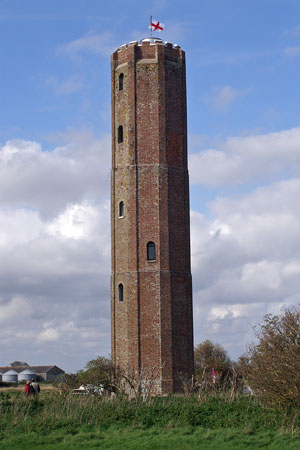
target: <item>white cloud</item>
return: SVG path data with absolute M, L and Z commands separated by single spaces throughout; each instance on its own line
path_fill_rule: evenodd
M 38 341 L 47 342 L 51 342 L 56 341 L 59 339 L 59 335 L 58 331 L 54 328 L 47 328 L 40 333 L 39 333 L 38 337 Z
M 236 185 L 249 182 L 256 182 L 264 179 L 265 182 L 284 173 L 288 176 L 300 174 L 300 127 L 288 130 L 262 135 L 243 137 L 230 137 L 224 142 L 219 144 L 217 148 L 204 150 L 198 153 L 193 153 L 190 157 L 190 171 L 192 183 L 200 183 L 209 186 L 232 185 Z
M 31 364 L 50 363 L 43 358 L 51 347 L 51 355 L 55 350 L 56 363 L 69 370 L 78 368 L 97 353 L 108 355 L 110 318 L 109 285 L 110 228 L 109 223 L 110 147 L 110 136 L 95 139 L 89 132 L 72 131 L 58 139 L 65 144 L 50 151 L 44 151 L 39 143 L 27 141 L 9 141 L 0 148 L 0 260 L 5 263 L 0 264 L 0 318 L 1 322 L 0 337 L 3 347 L 1 354 L 3 365 L 14 359 L 20 359 L 20 351 Z M 30 344 L 30 351 L 23 348 L 25 343 Z M 66 347 L 60 345 L 62 339 Z M 37 347 L 32 353 L 33 346 Z
M 236 304 L 232 305 L 227 305 L 216 307 L 212 307 L 210 311 L 208 316 L 208 320 L 213 321 L 221 319 L 222 320 L 229 316 L 230 318 L 230 315 L 233 319 L 246 316 L 250 314 L 248 313 L 255 308 L 257 308 L 257 304 L 251 305 L 239 304 Z
M 167 20 L 162 20 L 165 26 L 163 33 L 161 37 L 164 41 L 172 42 L 173 44 L 178 43 L 178 44 L 183 42 L 186 34 L 186 32 L 189 28 L 189 24 L 180 22 L 180 23 Z
M 223 52 L 213 51 L 210 47 L 209 51 L 206 46 L 205 48 L 199 49 L 199 53 L 197 59 L 197 64 L 200 66 L 223 65 L 236 65 L 244 63 L 249 61 L 256 60 L 260 59 L 265 60 L 268 58 L 273 56 L 276 52 L 268 50 L 268 51 L 264 50 L 246 51 L 244 48 L 242 52 L 229 53 Z
M 106 265 L 102 266 L 106 269 L 101 270 L 101 261 L 107 258 L 110 252 L 109 237 L 109 207 L 107 199 L 103 203 L 95 205 L 85 202 L 81 204 L 68 205 L 63 213 L 50 221 L 41 219 L 37 212 L 22 210 L 0 212 L 0 223 L 4 237 L 0 250 L 0 257 L 5 263 L 0 271 L 3 277 L 15 277 L 15 282 L 23 284 L 26 280 L 32 283 L 35 277 L 37 281 L 44 277 L 48 277 L 50 282 L 51 278 L 57 276 L 61 277 L 75 275 L 81 276 L 87 273 L 93 274 L 97 272 L 102 273 L 107 271 Z M 8 214 L 9 220 L 2 219 Z M 16 232 L 22 227 L 21 233 Z
M 205 95 L 204 100 L 207 104 L 211 106 L 216 112 L 223 113 L 229 110 L 232 104 L 239 98 L 243 97 L 251 91 L 249 89 L 245 90 L 239 90 L 234 88 L 230 86 L 225 86 L 215 90 L 210 94 Z
M 154 0 L 149 4 L 150 8 L 148 9 L 147 10 L 147 15 L 154 14 L 153 19 L 156 19 L 156 15 L 157 13 L 163 11 L 161 10 L 165 10 L 170 7 L 170 4 L 168 0 Z M 163 21 L 161 17 L 160 16 L 159 20 Z
M 35 211 L 22 209 L 14 210 L 4 208 L 6 209 L 0 210 L 0 253 L 3 248 L 4 249 L 11 251 L 14 247 L 19 246 L 27 242 L 36 238 L 41 233 L 41 223 L 37 213 Z
M 38 143 L 19 141 L 8 142 L 0 148 L 0 237 L 0 260 L 6 262 L 0 266 L 0 334 L 3 364 L 20 357 L 32 364 L 49 363 L 49 355 L 55 355 L 55 363 L 69 370 L 78 369 L 97 354 L 107 355 L 110 351 L 110 299 L 109 286 L 110 264 L 109 189 L 110 143 L 107 137 L 95 139 L 89 133 L 72 133 L 64 138 L 67 142 L 50 152 L 44 152 Z M 208 338 L 225 346 L 233 357 L 238 356 L 253 339 L 252 326 L 260 322 L 264 313 L 278 313 L 281 307 L 299 303 L 300 243 L 299 239 L 300 219 L 300 177 L 296 176 L 299 159 L 300 129 L 243 138 L 230 138 L 213 151 L 213 160 L 196 160 L 191 164 L 192 176 L 198 182 L 209 180 L 208 184 L 230 184 L 236 175 L 240 184 L 267 174 L 273 181 L 256 188 L 249 186 L 245 194 L 233 197 L 217 197 L 207 205 L 207 215 L 191 212 L 192 260 L 194 295 L 195 343 Z M 196 135 L 194 145 L 200 144 Z M 295 174 L 289 178 L 289 170 Z M 58 182 L 64 178 L 64 185 Z
M 287 56 L 293 59 L 300 56 L 300 47 L 298 46 L 293 46 L 285 48 L 284 53 Z
M 17 359 L 19 350 L 32 365 L 41 363 L 39 349 L 43 349 L 43 360 L 45 364 L 50 362 L 44 360 L 49 344 L 55 354 L 55 363 L 72 370 L 78 369 L 90 358 L 94 357 L 94 351 L 101 354 L 109 354 L 110 305 L 109 300 L 109 257 L 110 253 L 109 222 L 109 205 L 107 200 L 97 204 L 88 203 L 86 199 L 82 204 L 67 205 L 64 211 L 49 221 L 40 217 L 37 211 L 23 210 L 4 210 L 0 216 L 0 227 L 5 237 L 0 248 L 0 260 L 6 262 L 0 266 L 0 290 L 2 297 L 0 304 L 0 338 L 3 345 L 2 358 Z M 24 343 L 31 343 L 30 350 L 24 349 Z M 6 221 L 1 220 L 7 213 L 10 219 Z M 32 351 L 33 346 L 38 346 L 37 351 Z M 64 341 L 64 348 L 59 344 Z M 16 231 L 21 230 L 19 237 Z
M 92 53 L 97 55 L 101 55 L 108 56 L 113 52 L 117 45 L 116 43 L 117 41 L 114 35 L 110 32 L 106 32 L 98 33 L 95 31 L 90 31 L 82 37 L 61 45 L 58 48 L 58 52 L 62 54 L 66 54 L 72 58 L 79 58 L 81 54 L 88 53 Z
M 282 283 L 281 277 L 282 273 L 282 269 L 281 265 L 279 261 L 269 261 L 263 260 L 253 263 L 249 263 L 244 265 L 241 276 L 241 283 L 245 285 L 255 285 L 256 288 L 265 289 L 278 289 Z
M 64 209 L 67 203 L 80 203 L 83 198 L 87 197 L 96 199 L 103 195 L 109 196 L 110 149 L 111 145 L 110 136 L 105 135 L 97 139 L 89 131 L 71 131 L 67 136 L 68 141 L 66 145 L 54 148 L 53 151 L 43 151 L 41 145 L 35 142 L 19 140 L 9 141 L 0 148 L 0 204 L 5 205 L 14 205 L 18 207 L 30 207 L 38 210 L 43 215 L 51 216 Z
M 60 236 L 66 238 L 93 240 L 97 239 L 97 230 L 95 230 L 96 226 L 99 226 L 100 212 L 97 206 L 89 204 L 86 201 L 82 204 L 75 204 L 67 206 L 66 210 L 46 226 L 46 230 L 53 236 Z M 106 210 L 108 212 L 108 204 Z
M 295 25 L 297 26 L 292 27 L 287 30 L 285 30 L 284 34 L 297 38 L 300 37 L 300 25 Z
M 77 92 L 83 89 L 86 85 L 84 82 L 82 77 L 78 75 L 73 75 L 67 79 L 59 82 L 56 77 L 52 76 L 47 79 L 47 85 L 51 87 L 53 91 L 56 95 L 69 95 Z
M 191 217 L 192 245 L 192 263 L 195 317 L 195 343 L 207 338 L 229 347 L 232 355 L 238 356 L 254 338 L 252 327 L 262 321 L 263 314 L 280 312 L 281 308 L 299 304 L 300 300 L 300 247 L 299 238 L 300 216 L 299 198 L 300 192 L 300 179 L 289 179 L 255 189 L 246 194 L 231 199 L 219 197 L 208 204 L 210 219 L 192 210 Z M 210 326 L 206 323 L 209 318 Z
M 21 317 L 26 318 L 30 315 L 31 311 L 31 306 L 29 301 L 25 298 L 21 296 L 15 296 L 7 303 L 3 305 L 1 297 L 0 299 L 0 322 L 7 322 L 13 320 L 19 323 Z

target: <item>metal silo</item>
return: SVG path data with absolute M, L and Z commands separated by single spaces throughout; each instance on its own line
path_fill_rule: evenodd
M 35 382 L 36 380 L 36 373 L 34 372 L 30 369 L 25 369 L 25 370 L 19 373 L 18 376 L 18 382 L 23 381 L 32 381 L 33 378 Z
M 18 379 L 18 374 L 17 372 L 13 370 L 10 370 L 6 372 L 2 375 L 2 381 L 5 382 L 10 382 L 17 383 Z

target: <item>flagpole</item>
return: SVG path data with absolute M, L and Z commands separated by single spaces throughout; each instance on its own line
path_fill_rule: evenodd
M 151 36 L 152 38 L 152 16 L 150 16 L 150 24 Z

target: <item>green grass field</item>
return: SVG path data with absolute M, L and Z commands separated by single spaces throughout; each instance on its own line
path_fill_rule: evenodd
M 149 449 L 157 450 L 168 449 L 172 450 L 191 449 L 222 449 L 226 450 L 237 449 L 254 449 L 259 448 L 279 450 L 300 448 L 300 436 L 284 432 L 276 432 L 263 430 L 253 431 L 237 429 L 208 429 L 201 427 L 184 427 L 170 428 L 151 427 L 147 429 L 137 429 L 125 426 L 116 426 L 103 430 L 96 427 L 81 426 L 76 432 L 65 429 L 43 433 L 29 432 L 24 435 L 12 433 L 0 441 L 0 448 L 4 450 L 33 449 L 42 449 L 46 450 L 59 449 L 63 450 L 76 449 L 128 449 L 132 450 Z
M 128 449 L 132 450 L 137 449 L 229 449 L 300 449 L 300 422 L 296 411 L 285 413 L 275 410 L 264 409 L 254 398 L 241 397 L 231 401 L 225 397 L 219 398 L 214 396 L 208 397 L 200 402 L 196 397 L 179 397 L 153 398 L 146 402 L 116 398 L 111 400 L 94 397 L 59 396 L 53 392 L 42 393 L 39 399 L 25 399 L 21 392 L 0 393 L 0 450 L 33 449 Z

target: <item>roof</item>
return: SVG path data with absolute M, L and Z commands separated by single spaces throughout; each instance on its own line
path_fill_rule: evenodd
M 26 369 L 21 372 L 20 373 L 20 374 L 29 375 L 35 375 L 35 372 L 28 368 L 29 369 Z
M 35 372 L 36 374 L 41 373 L 46 373 L 55 368 L 58 369 L 59 372 L 64 373 L 66 373 L 56 365 L 46 365 L 44 366 L 17 366 L 13 367 L 13 370 L 18 373 L 22 372 L 25 370 L 29 370 L 29 369 Z M 6 373 L 12 369 L 11 366 L 3 366 L 5 367 L 0 367 L 0 372 L 5 373 Z
M 2 375 L 17 375 L 17 372 L 14 370 L 11 369 L 9 370 L 4 374 Z

